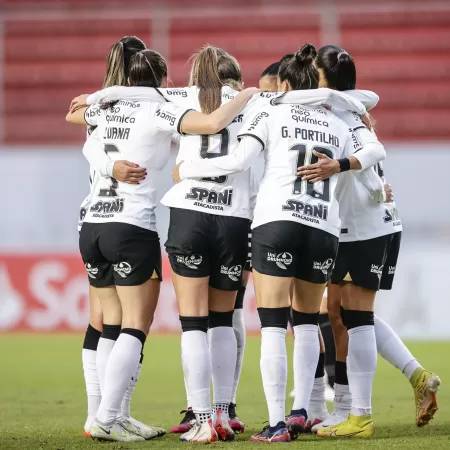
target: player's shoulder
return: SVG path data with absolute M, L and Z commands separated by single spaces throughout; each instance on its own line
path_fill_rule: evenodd
M 333 109 L 333 111 L 339 119 L 341 119 L 346 125 L 346 126 L 352 130 L 360 128 L 365 128 L 365 125 L 362 120 L 360 116 L 356 113 L 351 111 L 338 109 Z

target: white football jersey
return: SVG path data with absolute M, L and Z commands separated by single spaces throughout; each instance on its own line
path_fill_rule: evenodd
M 335 159 L 348 156 L 352 151 L 352 136 L 345 124 L 329 110 L 322 107 L 311 107 L 300 105 L 281 104 L 276 106 L 268 105 L 257 113 L 246 125 L 240 133 L 240 137 L 250 136 L 259 141 L 265 151 L 265 171 L 259 187 L 252 227 L 254 228 L 269 222 L 286 220 L 293 221 L 323 230 L 339 237 L 340 222 L 339 217 L 339 207 L 334 193 L 338 178 L 337 174 L 322 182 L 309 183 L 297 176 L 297 167 L 316 162 L 317 158 L 312 151 L 321 152 Z
M 161 201 L 166 206 L 193 210 L 218 215 L 250 218 L 252 213 L 250 201 L 250 169 L 243 172 L 223 176 L 194 179 L 185 179 L 173 186 L 165 195 Z M 252 100 L 230 124 L 217 135 L 182 135 L 176 162 L 188 161 L 192 162 L 224 156 L 234 151 L 238 144 L 237 136 L 245 120 L 253 110 L 255 102 L 259 102 L 259 99 Z M 200 111 L 201 109 L 198 98 L 199 88 L 193 87 L 174 89 L 162 89 L 164 96 L 174 103 Z M 222 90 L 222 103 L 227 103 L 239 93 L 226 85 Z
M 341 226 L 340 242 L 348 242 L 371 239 L 396 232 L 401 230 L 401 224 L 396 211 L 395 205 L 380 203 L 374 200 L 361 180 L 358 172 L 350 171 L 342 174 L 337 192 L 340 210 Z M 366 144 L 365 140 L 373 139 L 374 134 L 366 128 L 357 114 L 341 110 L 333 110 L 349 127 L 353 136 L 353 150 L 356 154 Z M 365 170 L 377 173 L 382 166 L 381 162 Z
M 138 184 L 130 184 L 119 182 L 113 178 L 102 176 L 95 185 L 85 219 L 86 222 L 100 223 L 107 222 L 124 222 L 154 231 L 156 231 L 155 209 L 157 204 L 155 182 L 151 172 L 162 169 L 169 157 L 172 131 L 173 127 L 177 128 L 179 122 L 186 111 L 172 104 L 166 103 L 123 101 L 121 100 L 106 109 L 99 109 L 96 104 L 86 109 L 85 118 L 87 125 L 97 126 L 97 132 L 104 150 L 112 160 L 127 160 L 132 161 L 147 169 L 147 177 Z

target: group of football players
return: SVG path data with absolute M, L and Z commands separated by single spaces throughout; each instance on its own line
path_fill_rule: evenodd
M 182 422 L 171 429 L 184 441 L 204 443 L 233 440 L 245 427 L 236 413 L 236 396 L 243 360 L 246 336 L 243 307 L 246 282 L 252 273 L 261 328 L 261 376 L 268 409 L 269 424 L 250 438 L 258 442 L 287 442 L 309 431 L 323 437 L 371 437 L 374 432 L 371 399 L 378 352 L 407 376 L 415 392 L 417 426 L 428 424 L 437 410 L 436 393 L 440 383 L 438 376 L 424 369 L 393 330 L 373 312 L 377 290 L 392 287 L 400 247 L 401 225 L 390 187 L 385 184 L 382 165 L 387 153 L 377 138 L 369 112 L 379 101 L 374 92 L 356 90 L 356 68 L 352 56 L 339 46 L 327 45 L 317 49 L 309 43 L 271 65 L 261 74 L 260 88 L 244 88 L 239 61 L 221 48 L 206 46 L 193 55 L 188 87 L 167 87 L 167 65 L 164 57 L 133 35 L 118 40 L 109 51 L 103 90 L 73 98 L 66 119 L 88 129 L 83 151 L 91 170 L 91 189 L 80 209 L 80 252 L 89 278 L 90 322 L 86 331 L 82 355 L 89 413 L 84 428 L 87 435 L 100 440 L 139 441 L 164 435 L 163 428 L 142 423 L 130 415 L 130 404 L 143 361 L 143 349 L 158 301 L 161 278 L 161 248 L 156 228 L 157 182 L 153 174 L 167 164 L 172 148 L 177 147 L 177 162 L 172 174 L 174 184 L 160 201 L 171 210 L 166 244 L 181 323 L 181 353 L 187 405 Z M 285 413 L 287 373 L 286 334 L 289 323 L 294 333 L 294 397 L 291 412 Z M 328 381 L 334 387 L 334 410 L 328 413 L 325 392 Z M 263 174 L 254 168 L 263 165 Z

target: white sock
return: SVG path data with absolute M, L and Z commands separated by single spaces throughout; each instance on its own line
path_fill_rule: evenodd
M 182 362 L 183 370 L 183 379 L 185 388 L 187 407 L 187 409 L 191 407 L 191 404 L 189 392 L 187 384 L 185 372 L 183 364 L 183 360 Z
M 245 349 L 246 341 L 246 331 L 244 313 L 244 309 L 235 309 L 233 315 L 233 327 L 236 338 L 237 347 L 236 368 L 235 367 L 234 381 L 232 397 L 232 403 L 236 404 L 237 389 L 238 389 L 242 367 Z
M 285 422 L 285 402 L 287 375 L 287 361 L 285 337 L 287 329 L 275 327 L 263 327 L 261 330 L 261 350 L 260 367 L 262 376 L 263 386 L 268 407 L 270 426 L 275 426 L 281 421 Z
M 109 360 L 110 354 L 116 342 L 117 341 L 101 337 L 100 337 L 97 348 L 96 357 L 96 362 L 97 372 L 100 384 L 101 392 L 103 392 L 106 368 L 108 360 Z
M 375 327 L 376 343 L 379 354 L 391 364 L 402 371 L 408 379 L 410 379 L 414 371 L 421 366 L 393 329 L 384 321 L 379 317 L 375 315 L 374 319 Z
M 135 375 L 131 377 L 130 382 L 123 397 L 121 407 L 121 418 L 129 418 L 131 415 L 131 399 L 135 389 L 141 372 L 142 364 L 139 362 Z
M 101 400 L 101 394 L 99 378 L 97 373 L 96 360 L 96 350 L 82 349 L 82 361 L 87 397 L 87 410 L 88 417 L 95 417 Z
M 351 413 L 358 416 L 371 414 L 371 406 L 372 386 L 377 364 L 377 351 L 374 325 L 365 325 L 349 329 L 348 332 L 349 340 L 348 344 L 347 371 L 350 391 L 352 399 L 352 408 Z
M 141 340 L 130 334 L 121 332 L 111 353 L 106 367 L 104 385 L 102 398 L 96 419 L 106 425 L 111 423 L 120 416 L 121 406 L 124 395 L 130 383 L 130 379 L 135 375 L 138 367 L 142 346 Z
M 316 378 L 314 378 L 313 386 L 307 411 L 309 418 L 321 418 L 327 416 L 328 412 L 326 404 L 325 393 L 326 383 L 325 376 Z
M 210 357 L 211 357 L 211 366 L 213 390 L 214 405 L 221 404 L 227 404 L 227 407 L 232 399 L 237 351 L 236 339 L 234 331 L 231 326 L 219 326 L 208 329 Z
M 335 412 L 340 413 L 349 414 L 351 407 L 351 396 L 348 384 L 342 384 L 334 383 L 334 390 L 335 394 L 334 399 Z
M 211 410 L 210 388 L 211 382 L 211 369 L 210 354 L 208 344 L 207 332 L 198 330 L 190 330 L 182 333 L 181 340 L 181 351 L 184 374 L 192 408 L 196 415 L 205 413 L 210 414 Z
M 295 339 L 294 344 L 293 369 L 294 369 L 294 387 L 295 395 L 292 410 L 307 409 L 310 402 L 310 398 L 314 382 L 316 369 L 318 363 L 320 351 L 320 343 L 319 338 L 318 325 L 307 324 L 293 326 Z

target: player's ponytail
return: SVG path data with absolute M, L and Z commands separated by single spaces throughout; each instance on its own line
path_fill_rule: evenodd
M 241 89 L 241 71 L 237 60 L 222 49 L 213 46 L 207 45 L 197 53 L 193 55 L 189 84 L 191 86 L 196 85 L 199 89 L 199 101 L 201 109 L 204 113 L 209 113 L 221 106 L 221 90 L 224 85 L 229 85 L 235 89 Z
M 352 89 L 354 89 L 356 84 L 356 68 L 352 56 L 345 50 L 337 46 L 331 45 L 327 45 L 320 48 L 316 60 L 317 67 L 322 70 L 327 82 L 328 87 L 341 91 Z
M 293 56 L 282 60 L 279 70 L 278 75 L 281 82 L 288 81 L 291 88 L 295 90 L 306 89 L 314 89 L 318 87 L 318 81 L 319 77 L 317 69 L 315 66 L 314 61 L 317 55 L 315 47 L 311 44 L 305 44 L 302 48 L 297 51 Z
M 162 81 L 167 77 L 167 65 L 163 56 L 159 52 L 147 49 L 137 52 L 132 56 L 129 69 L 129 86 L 161 87 Z
M 115 85 L 128 85 L 129 67 L 132 56 L 137 52 L 146 48 L 144 42 L 136 36 L 125 36 L 115 43 L 113 44 L 107 57 L 107 69 L 102 87 L 107 87 Z

